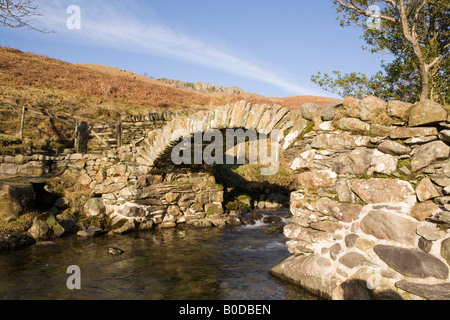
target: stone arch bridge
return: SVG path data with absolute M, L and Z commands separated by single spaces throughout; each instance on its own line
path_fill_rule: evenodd
M 242 100 L 233 106 L 225 106 L 209 111 L 203 111 L 194 115 L 177 118 L 169 122 L 162 128 L 149 132 L 147 137 L 135 143 L 119 148 L 116 154 L 110 154 L 110 158 L 115 158 L 117 163 L 91 177 L 94 198 L 88 201 L 87 207 L 98 207 L 98 204 L 105 205 L 107 212 L 112 219 L 112 227 L 115 232 L 123 233 L 131 230 L 151 228 L 155 224 L 161 227 L 173 227 L 181 223 L 211 226 L 224 226 L 228 224 L 241 224 L 240 215 L 234 216 L 226 215 L 224 211 L 224 191 L 222 186 L 216 183 L 212 166 L 204 164 L 192 172 L 192 166 L 188 165 L 187 169 L 177 173 L 170 157 L 171 151 L 183 137 L 190 137 L 197 133 L 207 132 L 213 129 L 221 130 L 232 129 L 252 130 L 269 138 L 275 131 L 279 133 L 276 142 L 280 144 L 283 150 L 288 149 L 305 130 L 309 123 L 302 115 L 301 111 L 294 111 L 275 105 L 255 105 Z

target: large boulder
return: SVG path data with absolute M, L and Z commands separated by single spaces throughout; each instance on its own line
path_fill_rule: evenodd
M 285 226 L 285 224 L 281 222 L 280 222 L 269 225 L 263 226 L 260 231 L 264 233 L 273 234 L 282 234 Z
M 450 148 L 444 142 L 440 141 L 434 141 L 421 146 L 415 150 L 413 158 L 411 164 L 411 168 L 413 172 L 415 172 L 426 167 L 431 164 L 435 161 L 448 159 L 450 154 Z
M 353 268 L 360 266 L 366 265 L 370 263 L 370 261 L 366 259 L 363 255 L 357 252 L 350 252 L 340 257 L 339 262 L 348 268 L 352 269 Z
M 129 218 L 119 214 L 113 214 L 109 217 L 111 217 L 111 228 L 113 232 L 119 234 L 123 234 L 129 232 L 135 231 L 137 230 L 139 225 L 138 224 L 135 218 Z
M 414 106 L 410 103 L 399 101 L 389 101 L 387 104 L 387 112 L 390 117 L 398 118 L 399 119 L 403 121 L 407 121 L 409 116 L 409 111 Z
M 344 99 L 343 105 L 345 112 L 349 117 L 354 118 L 359 118 L 359 117 L 361 110 L 361 101 L 351 97 L 348 97 Z
M 371 96 L 363 99 L 361 103 L 360 110 L 359 118 L 364 121 L 369 121 L 372 123 L 378 123 L 382 124 L 389 121 L 386 120 L 390 118 L 387 114 L 387 103 L 381 99 L 373 96 Z
M 314 150 L 310 150 L 303 152 L 298 156 L 300 157 L 295 158 L 290 165 L 291 169 L 295 171 L 295 170 L 306 169 L 312 169 L 314 164 L 314 160 L 316 155 L 316 151 Z
M 331 262 L 327 259 L 323 257 L 315 255 L 306 256 L 302 255 L 295 257 L 291 257 L 281 263 L 269 271 L 272 275 L 301 286 L 310 292 L 326 299 L 332 298 L 333 293 L 340 283 L 339 279 L 334 275 L 335 271 L 331 266 Z
M 329 121 L 333 120 L 337 112 L 343 105 L 343 103 L 341 102 L 336 102 L 328 105 L 327 105 L 323 111 L 321 116 L 323 121 Z
M 64 234 L 65 230 L 59 223 L 55 218 L 53 214 L 49 213 L 43 213 L 36 217 L 33 222 L 32 226 L 28 232 L 32 237 L 38 240 L 47 240 L 61 237 Z
M 370 137 L 367 136 L 353 135 L 349 132 L 343 132 L 341 133 L 332 133 L 320 134 L 316 137 L 314 139 L 311 144 L 311 147 L 318 149 L 338 149 L 344 147 L 362 147 L 370 145 Z
M 430 201 L 426 201 L 428 202 L 419 203 L 415 204 L 412 208 L 410 212 L 411 217 L 412 217 L 420 221 L 425 221 L 427 218 L 432 216 L 439 211 L 439 206 L 434 203 Z
M 18 165 L 14 163 L 2 163 L 4 164 L 0 164 L 0 174 L 13 175 L 14 175 L 17 173 L 18 169 Z
M 41 161 L 31 161 L 24 164 L 18 166 L 17 174 L 22 176 L 26 176 L 39 177 L 49 172 L 50 171 L 50 167 L 48 165 L 44 165 Z
M 332 216 L 340 221 L 347 222 L 351 222 L 358 219 L 361 212 L 363 206 L 359 204 L 355 204 L 343 203 L 336 201 L 334 201 L 326 197 L 319 199 L 316 203 L 316 207 L 319 212 L 324 215 Z
M 400 243 L 413 246 L 415 242 L 416 236 L 415 232 L 418 226 L 418 223 L 414 222 L 409 219 L 398 216 L 394 214 L 379 210 L 372 210 L 362 219 L 360 227 L 362 231 L 366 233 L 374 236 L 379 239 L 390 240 Z
M 448 276 L 449 273 L 448 266 L 436 257 L 432 255 L 416 249 L 411 249 L 385 245 L 376 245 L 373 249 L 377 256 L 393 269 L 402 274 L 409 277 L 422 278 L 432 277 L 445 280 Z
M 296 176 L 298 184 L 305 189 L 313 190 L 317 190 L 321 188 L 327 188 L 332 187 L 335 183 L 337 179 L 337 174 L 330 170 L 320 170 L 318 171 L 301 173 Z
M 17 217 L 26 212 L 34 208 L 36 198 L 36 194 L 32 184 L 0 183 L 0 217 Z
M 370 125 L 358 119 L 352 118 L 342 118 L 339 122 L 339 128 L 342 130 L 357 132 L 361 133 L 368 132 L 370 129 Z
M 435 198 L 440 196 L 440 195 L 436 188 L 428 177 L 421 180 L 421 182 L 417 185 L 416 189 L 416 193 L 418 198 L 420 202 L 423 202 L 427 200 Z
M 412 204 L 416 203 L 416 195 L 413 188 L 409 182 L 396 179 L 355 179 L 352 184 L 352 189 L 366 204 L 379 203 L 395 203 L 404 202 Z
M 436 127 L 395 127 L 384 127 L 388 130 L 387 135 L 392 139 L 410 139 L 411 143 L 419 143 L 425 139 L 430 139 L 432 140 L 437 138 L 438 132 Z M 376 126 L 372 126 L 371 129 L 373 129 Z M 384 131 L 383 129 L 379 131 Z M 383 136 L 384 134 L 380 135 Z
M 442 176 L 444 178 L 450 178 L 450 160 L 447 160 L 444 165 L 438 172 L 438 176 Z M 447 185 L 448 184 L 444 185 L 447 186 Z M 450 185 L 449 183 L 448 185 Z
M 436 123 L 448 120 L 447 119 L 447 112 L 439 104 L 429 100 L 423 101 L 414 105 L 410 112 L 409 121 L 409 126 L 418 126 Z
M 311 121 L 316 117 L 321 115 L 325 108 L 325 107 L 311 103 L 304 103 L 300 108 L 301 113 L 304 119 Z
M 389 175 L 393 174 L 397 169 L 398 160 L 397 157 L 381 152 L 377 150 L 374 150 L 373 153 L 370 164 L 371 166 L 368 172 L 368 175 L 372 175 L 375 171 L 376 172 Z
M 449 142 L 450 142 L 450 130 L 447 129 L 447 130 L 440 131 L 439 136 L 439 137 L 442 141 Z
M 372 162 L 373 154 L 374 156 L 374 151 L 373 149 L 365 148 L 358 148 L 349 153 L 348 158 L 349 158 L 351 162 L 351 166 L 353 173 L 357 175 L 364 174 L 365 174 L 370 167 Z M 342 168 L 341 171 L 343 171 Z
M 403 280 L 396 283 L 395 284 L 396 287 L 403 290 L 413 294 L 424 298 L 430 300 L 450 300 L 450 283 L 436 284 L 427 284 L 410 282 L 406 280 Z
M 411 150 L 411 148 L 405 146 L 397 142 L 389 140 L 382 142 L 378 147 L 378 150 L 384 153 L 396 156 L 410 154 Z
M 97 216 L 105 213 L 106 212 L 106 208 L 104 202 L 102 198 L 93 198 L 88 200 L 84 206 L 84 212 L 86 216 Z

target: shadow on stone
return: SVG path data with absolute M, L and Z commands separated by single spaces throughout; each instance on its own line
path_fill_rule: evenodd
M 22 248 L 28 247 L 34 245 L 36 242 L 36 240 L 26 235 L 18 234 L 0 234 L 0 252 L 5 251 L 12 250 L 16 250 Z
M 367 286 L 367 282 L 359 279 L 352 279 L 345 282 L 341 284 L 342 294 L 342 299 L 345 300 L 402 300 L 401 296 L 397 293 L 391 290 L 378 291 L 370 290 Z

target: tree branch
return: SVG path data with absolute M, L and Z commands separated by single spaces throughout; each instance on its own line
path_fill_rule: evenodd
M 30 29 L 42 32 L 45 32 L 45 30 L 40 30 L 31 25 L 34 20 L 36 20 L 31 17 L 41 16 L 43 14 L 39 10 L 39 6 L 33 3 L 34 0 L 0 0 L 0 26 L 5 26 L 13 28 L 17 28 L 26 27 Z
M 398 22 L 398 18 L 397 20 L 396 18 L 384 15 L 374 15 L 369 13 L 368 11 L 361 8 L 354 4 L 353 1 L 349 0 L 350 4 L 345 2 L 342 0 L 337 0 L 342 6 L 348 9 L 358 12 L 358 13 L 367 17 L 374 18 L 381 18 L 381 19 L 393 22 Z
M 437 64 L 441 63 L 450 53 L 450 50 L 443 55 L 434 59 L 431 63 L 426 65 L 426 68 L 428 72 L 431 68 L 432 68 Z M 443 48 L 445 48 L 449 46 L 450 44 L 448 44 L 448 45 Z

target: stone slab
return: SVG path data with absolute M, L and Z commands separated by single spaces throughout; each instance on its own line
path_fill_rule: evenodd
M 416 278 L 421 278 L 434 277 L 440 279 L 447 279 L 449 271 L 447 265 L 433 255 L 424 252 L 417 249 L 411 249 L 385 245 L 376 245 L 373 249 L 376 254 L 387 264 L 396 271 L 406 276 Z
M 403 290 L 429 300 L 450 300 L 450 283 L 438 284 L 426 284 L 410 282 L 405 280 L 403 280 L 396 283 L 395 284 L 396 287 Z

